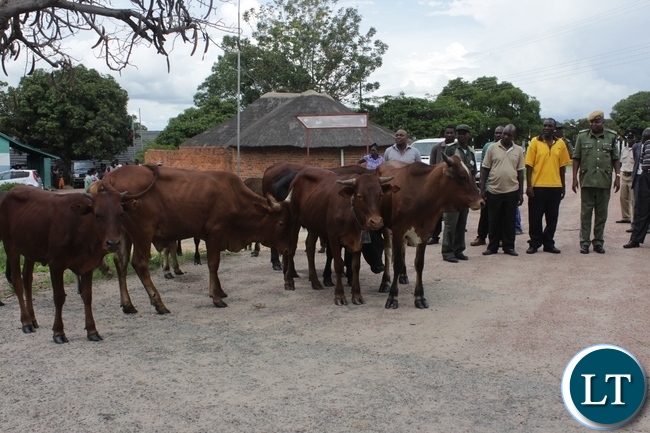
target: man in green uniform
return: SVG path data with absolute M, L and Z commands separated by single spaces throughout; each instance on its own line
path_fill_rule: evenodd
M 572 188 L 575 194 L 580 186 L 581 190 L 581 211 L 580 250 L 581 254 L 589 254 L 589 244 L 593 244 L 594 251 L 601 254 L 605 254 L 604 243 L 604 230 L 607 219 L 608 205 L 611 193 L 612 171 L 615 171 L 614 188 L 617 193 L 620 188 L 620 168 L 619 153 L 617 145 L 617 132 L 603 128 L 604 122 L 604 111 L 596 110 L 588 116 L 591 128 L 580 131 L 576 138 L 573 156 L 573 181 Z M 590 238 L 592 219 L 592 212 L 594 216 L 593 242 Z

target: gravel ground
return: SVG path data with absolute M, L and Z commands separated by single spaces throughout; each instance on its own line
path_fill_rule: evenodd
M 505 255 L 481 256 L 484 247 L 468 247 L 469 262 L 454 264 L 442 262 L 439 245 L 428 246 L 424 280 L 429 310 L 417 310 L 412 302 L 413 283 L 401 286 L 399 310 L 384 310 L 386 295 L 377 292 L 381 278 L 362 265 L 361 285 L 367 305 L 335 307 L 332 289 L 313 291 L 306 280 L 307 263 L 303 253 L 297 255 L 298 278 L 295 292 L 284 291 L 281 275 L 270 268 L 268 249 L 252 259 L 247 252 L 223 255 L 220 272 L 229 308 L 214 309 L 207 291 L 207 266 L 183 265 L 186 274 L 168 281 L 158 272 L 153 277 L 171 314 L 157 316 L 136 277 L 129 277 L 132 299 L 140 313 L 128 316 L 121 312 L 116 279 L 94 282 L 94 314 L 103 342 L 88 342 L 85 337 L 82 302 L 72 284 L 63 315 L 70 344 L 57 345 L 52 342 L 53 301 L 50 290 L 35 293 L 35 311 L 41 327 L 34 335 L 21 333 L 18 306 L 4 279 L 0 286 L 5 307 L 0 307 L 0 424 L 3 432 L 427 432 L 587 432 L 564 408 L 559 385 L 566 364 L 579 350 L 597 343 L 612 343 L 633 352 L 647 371 L 650 366 L 647 285 L 641 271 L 648 267 L 649 246 L 624 251 L 627 225 L 613 223 L 619 218 L 618 193 L 612 196 L 606 239 L 607 255 L 578 254 L 579 197 L 571 191 L 562 204 L 556 242 L 562 253 L 525 255 L 527 235 L 517 237 L 518 258 Z M 644 408 L 638 417 L 620 431 L 650 432 L 650 417 Z M 466 242 L 473 240 L 479 213 L 471 212 Z M 413 268 L 414 248 L 407 248 L 410 280 L 415 281 Z M 526 229 L 526 204 L 521 208 Z M 325 255 L 317 255 L 319 267 Z

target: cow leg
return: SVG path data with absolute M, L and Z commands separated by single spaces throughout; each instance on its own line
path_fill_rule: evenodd
M 294 258 L 297 247 L 300 229 L 300 224 L 294 223 L 291 228 L 290 237 L 290 248 L 288 252 L 283 255 L 284 267 L 284 286 L 285 290 L 295 290 L 295 284 L 294 279 L 295 269 Z
M 31 316 L 26 307 L 24 297 L 24 289 L 20 266 L 20 255 L 9 246 L 9 243 L 5 243 L 5 249 L 7 256 L 7 269 L 10 269 L 11 281 L 13 288 L 19 303 L 22 328 L 23 333 L 33 333 L 35 330 L 34 321 L 35 319 Z
M 399 274 L 399 279 L 398 279 L 400 284 L 409 284 L 409 280 L 407 274 L 405 263 L 405 255 L 406 249 L 407 248 L 403 247 L 402 252 L 402 262 L 405 264 Z
M 222 298 L 227 296 L 222 289 L 220 281 L 218 277 L 218 270 L 220 263 L 220 251 L 216 243 L 216 242 L 207 239 L 206 244 L 208 261 L 209 273 L 209 292 L 213 301 L 213 305 L 219 308 L 224 308 L 228 306 Z
M 177 275 L 184 275 L 184 272 L 180 269 L 178 259 L 178 255 L 183 255 L 182 254 L 182 252 L 179 254 L 180 247 L 175 248 L 177 249 L 172 248 L 171 251 L 171 262 L 173 269 L 174 274 Z M 180 241 L 179 240 L 179 244 L 180 246 Z
M 92 310 L 92 280 L 93 272 L 91 271 L 80 276 L 80 280 L 82 289 L 82 299 L 84 304 L 85 322 L 85 328 L 87 332 L 87 339 L 90 341 L 99 341 L 103 340 L 96 328 Z
M 113 260 L 116 270 L 120 292 L 120 306 L 125 314 L 133 314 L 137 313 L 137 309 L 133 305 L 128 290 L 126 281 L 127 273 L 127 268 L 130 260 L 132 243 L 132 239 L 126 232 L 122 230 L 120 240 L 120 244 L 117 251 L 113 254 Z
M 423 285 L 422 280 L 422 276 L 424 265 L 424 259 L 426 248 L 426 242 L 422 242 L 416 246 L 416 255 L 414 264 L 416 271 L 416 281 L 414 293 L 415 303 L 416 308 L 425 309 L 429 307 L 428 303 L 424 296 Z
M 404 265 L 403 254 L 404 244 L 402 241 L 402 236 L 399 236 L 393 231 L 392 247 L 393 265 L 393 277 L 387 301 L 385 305 L 386 309 L 392 308 L 394 309 L 398 308 L 398 299 L 397 299 L 399 291 L 398 286 L 398 276 Z
M 331 249 L 334 263 L 334 270 L 336 275 L 335 296 L 334 300 L 335 304 L 340 306 L 348 304 L 344 291 L 342 280 L 344 271 L 344 264 L 343 260 L 341 256 L 341 246 L 337 240 L 330 239 L 329 248 Z
M 69 342 L 66 336 L 65 337 L 62 315 L 62 311 L 66 296 L 63 278 L 64 268 L 56 266 L 50 265 L 50 275 L 52 284 L 55 309 L 55 316 L 53 326 L 53 339 L 56 344 L 61 344 Z M 83 295 L 83 289 L 82 291 L 82 297 Z
M 323 285 L 327 287 L 333 287 L 334 285 L 332 278 L 332 272 L 331 268 L 332 264 L 332 254 L 331 249 L 329 246 L 325 248 L 326 254 L 326 262 L 323 271 Z
M 278 251 L 275 247 L 271 247 L 271 260 L 272 268 L 277 271 L 283 271 L 283 267 L 279 259 L 279 255 Z
M 382 281 L 380 287 L 378 291 L 381 293 L 388 293 L 390 289 L 391 283 L 391 265 L 393 260 L 392 251 L 392 234 L 389 229 L 384 229 L 384 257 L 385 255 L 384 263 L 385 263 L 382 277 Z
M 316 245 L 318 238 L 314 233 L 308 231 L 308 234 L 305 243 L 308 262 L 308 268 L 309 280 L 311 283 L 312 289 L 317 290 L 323 290 L 324 288 L 321 284 L 319 280 L 316 272 L 315 263 L 315 255 Z
M 169 260 L 170 251 L 170 247 L 166 246 L 163 250 L 161 254 L 162 254 L 163 262 L 163 270 L 164 278 L 167 279 L 172 279 L 174 278 L 172 274 L 171 275 Z
M 149 264 L 151 252 L 151 244 L 145 242 L 146 246 L 144 248 L 138 244 L 134 244 L 134 249 L 131 263 L 142 283 L 150 298 L 151 305 L 153 305 L 159 314 L 171 313 L 166 307 L 163 302 L 158 291 L 153 283 L 151 279 L 149 268 Z
M 194 265 L 202 265 L 200 256 L 199 249 L 200 238 L 196 237 L 192 240 L 194 240 L 195 248 L 194 261 Z
M 31 322 L 34 328 L 40 328 L 36 320 L 35 315 L 33 303 L 32 289 L 33 285 L 33 276 L 34 262 L 25 258 L 24 262 L 22 275 L 23 279 L 23 285 L 25 292 L 25 303 L 28 315 L 31 317 Z
M 366 303 L 361 293 L 360 288 L 359 273 L 360 269 L 360 265 L 361 251 L 358 252 L 350 253 L 350 265 L 352 272 L 352 287 L 351 291 L 352 299 L 352 303 L 356 305 L 361 305 Z
M 344 251 L 344 261 L 345 273 L 347 280 L 347 284 L 351 286 L 353 285 L 353 279 L 352 258 L 351 254 L 346 248 Z
M 260 248 L 260 244 L 259 242 L 255 242 L 253 251 L 251 251 L 251 257 L 257 257 L 259 256 Z
M 175 275 L 184 275 L 179 266 L 177 254 L 178 247 L 177 246 L 177 242 L 173 242 L 163 249 L 163 271 L 165 279 L 173 279 L 174 277 L 170 270 L 170 256 L 171 258 L 171 262 Z

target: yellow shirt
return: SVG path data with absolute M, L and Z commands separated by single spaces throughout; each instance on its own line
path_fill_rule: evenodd
M 529 145 L 525 160 L 525 164 L 530 170 L 532 167 L 532 176 L 531 178 L 533 187 L 561 187 L 562 183 L 560 175 L 560 168 L 568 165 L 571 161 L 566 144 L 562 139 L 553 139 L 552 147 L 548 145 L 541 136 L 532 139 Z

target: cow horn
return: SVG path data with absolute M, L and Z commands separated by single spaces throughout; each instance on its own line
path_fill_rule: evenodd
M 453 166 L 454 162 L 452 158 L 448 156 L 444 153 L 442 153 L 443 160 L 447 163 L 448 166 Z
M 93 195 L 87 192 L 83 192 L 83 195 L 89 199 L 91 200 L 93 199 Z
M 289 203 L 290 203 L 292 192 L 292 190 L 290 190 L 287 196 L 284 201 L 284 202 Z
M 351 178 L 353 179 L 341 180 L 337 180 L 337 183 L 347 186 L 355 186 L 356 184 L 356 178 Z
M 392 180 L 395 178 L 395 175 L 387 177 L 380 177 L 380 184 L 383 184 Z
M 121 193 L 121 197 L 123 200 L 126 196 L 127 197 L 128 192 L 126 191 L 125 191 Z
M 272 210 L 276 212 L 278 212 L 281 210 L 281 206 L 270 193 L 267 193 L 266 200 L 267 198 L 267 203 Z

